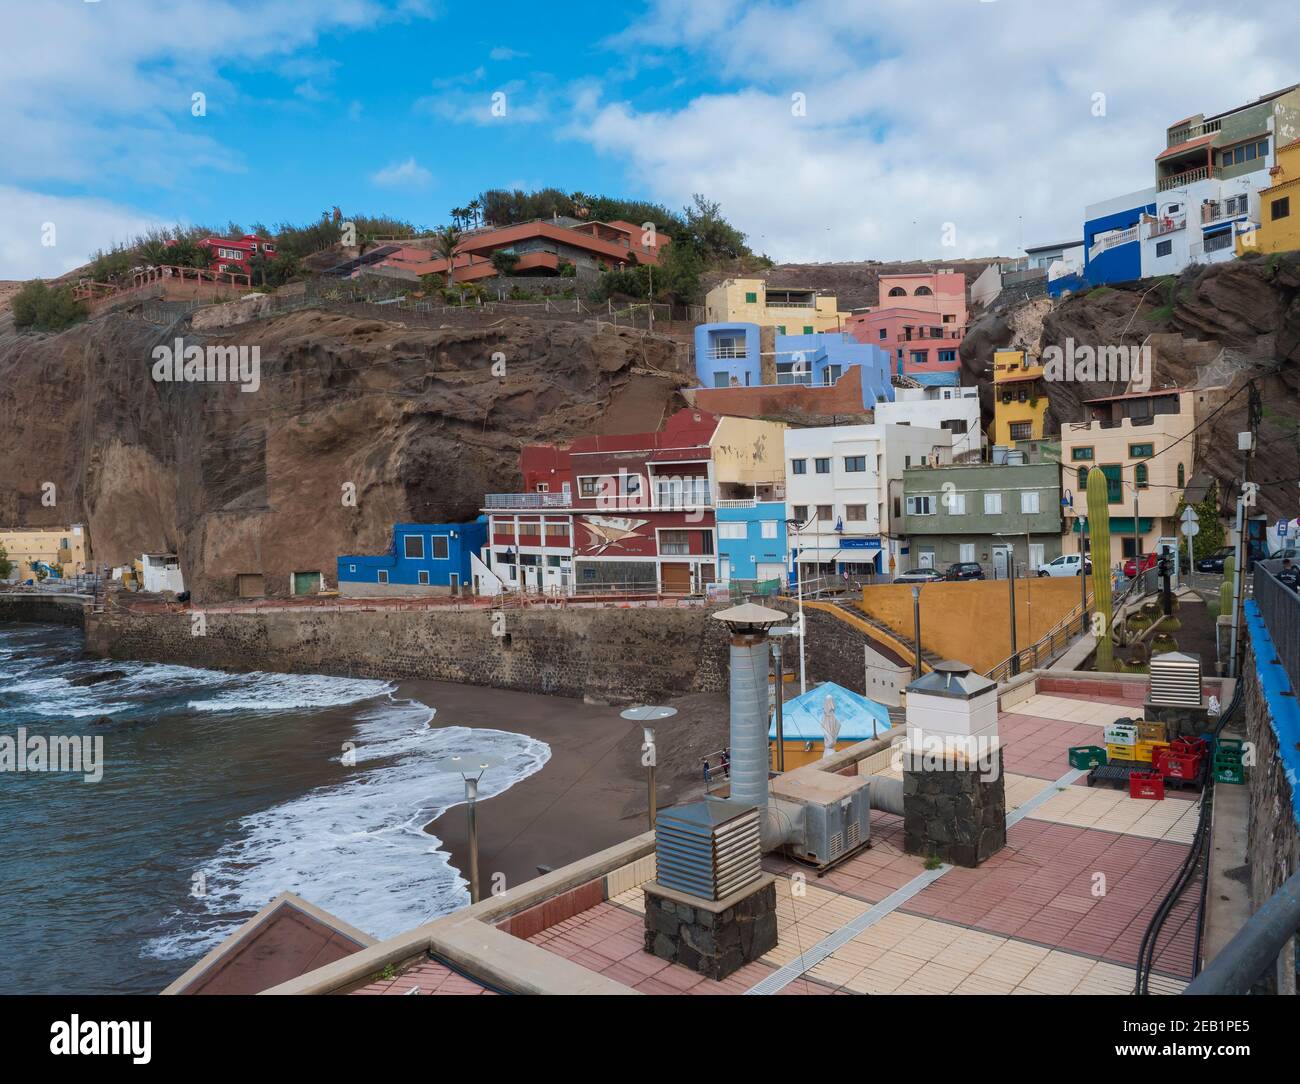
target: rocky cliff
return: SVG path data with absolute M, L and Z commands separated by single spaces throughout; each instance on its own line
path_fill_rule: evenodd
M 18 335 L 5 319 L 0 334 L 0 523 L 34 525 L 87 523 L 96 562 L 118 564 L 150 551 L 177 551 L 188 585 L 200 601 L 232 597 L 238 573 L 263 573 L 268 595 L 288 594 L 293 571 L 323 570 L 331 583 L 337 554 L 385 552 L 394 521 L 456 521 L 476 517 L 484 493 L 518 488 L 518 449 L 528 442 L 653 429 L 682 402 L 678 389 L 691 381 L 677 369 L 678 350 L 670 340 L 580 323 L 508 319 L 471 327 L 417 327 L 334 312 L 310 310 L 197 333 L 184 324 L 165 328 L 128 311 L 101 315 L 58 335 Z M 249 393 L 232 384 L 153 380 L 152 350 L 180 335 L 187 345 L 243 345 L 260 350 L 260 387 Z
M 1098 288 L 1055 304 L 1045 300 L 993 307 L 973 323 L 962 345 L 963 383 L 981 386 L 986 425 L 992 419 L 991 370 L 993 351 L 1008 346 L 1040 355 L 1049 345 L 1152 346 L 1153 384 L 1199 388 L 1198 415 L 1209 418 L 1197 434 L 1197 467 L 1219 479 L 1222 499 L 1232 497 L 1243 466 L 1235 434 L 1248 428 L 1246 392 L 1237 393 L 1250 379 L 1256 382 L 1263 404 L 1253 476 L 1262 483 L 1260 510 L 1271 518 L 1296 515 L 1296 481 L 1300 476 L 1300 255 L 1259 256 L 1187 271 L 1181 276 Z M 1083 420 L 1085 400 L 1126 390 L 1121 383 L 1077 380 L 1050 384 L 1047 434 L 1058 433 L 1062 422 Z

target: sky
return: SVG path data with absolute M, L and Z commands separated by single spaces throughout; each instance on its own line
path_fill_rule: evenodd
M 1084 205 L 1149 186 L 1167 125 L 1194 113 L 1218 113 L 1300 80 L 1300 22 L 1281 3 L 1214 0 L 810 0 L 800 3 L 718 0 L 472 4 L 419 0 L 0 0 L 0 279 L 58 275 L 153 225 L 305 222 L 338 205 L 346 215 L 385 214 L 435 228 L 486 188 L 548 186 L 684 206 L 697 191 L 716 201 L 754 249 L 780 261 L 928 259 L 1019 254 L 1024 246 L 1079 238 Z

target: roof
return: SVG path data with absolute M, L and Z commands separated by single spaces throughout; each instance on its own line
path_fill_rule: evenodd
M 1199 136 L 1167 149 L 1156 156 L 1156 161 L 1175 156 L 1196 148 L 1210 144 L 1215 140 L 1215 133 Z
M 1031 253 L 1040 252 L 1058 249 L 1064 249 L 1081 246 L 1084 242 L 1081 239 L 1075 240 L 1029 246 L 1025 248 L 1026 254 Z
M 169 994 L 256 994 L 355 953 L 376 943 L 370 936 L 290 892 L 284 891 L 172 983 L 162 993 Z
M 1179 394 L 1193 390 L 1185 387 L 1170 387 L 1166 388 L 1152 389 L 1145 392 L 1130 392 L 1084 400 L 1084 404 L 1093 403 L 1098 403 L 1129 399 L 1158 397 L 1158 396 Z
M 890 728 L 888 710 L 882 705 L 833 682 L 824 682 L 801 695 L 783 703 L 783 736 L 788 740 L 821 742 L 824 738 L 821 722 L 826 696 L 831 697 L 840 726 L 839 741 L 858 741 L 870 739 Z M 770 717 L 769 738 L 776 739 L 775 714 Z
M 905 374 L 924 387 L 951 386 L 960 386 L 959 372 L 954 371 L 935 373 L 920 373 L 914 372 Z
M 968 700 L 997 688 L 997 683 L 971 669 L 968 664 L 950 660 L 935 664 L 931 672 L 907 685 L 907 691 L 957 699 Z

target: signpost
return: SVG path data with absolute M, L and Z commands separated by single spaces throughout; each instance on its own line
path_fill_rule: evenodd
M 1180 518 L 1181 525 L 1180 530 L 1187 539 L 1189 567 L 1189 584 L 1193 583 L 1192 574 L 1194 570 L 1193 557 L 1193 539 L 1199 532 L 1198 518 L 1193 508 L 1188 505 Z

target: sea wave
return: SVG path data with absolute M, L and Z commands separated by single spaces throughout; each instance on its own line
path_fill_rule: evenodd
M 340 677 L 253 672 L 249 674 L 228 675 L 227 687 L 210 698 L 189 701 L 188 708 L 199 711 L 280 711 L 342 706 L 389 694 L 396 688 L 390 683 L 378 680 Z

